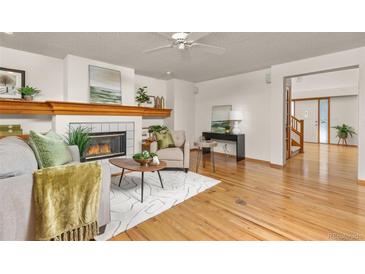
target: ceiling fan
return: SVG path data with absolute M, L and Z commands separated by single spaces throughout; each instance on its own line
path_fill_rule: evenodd
M 165 37 L 171 42 L 170 44 L 154 48 L 144 51 L 144 53 L 151 53 L 167 49 L 174 48 L 183 52 L 190 49 L 194 47 L 198 48 L 202 48 L 208 52 L 215 54 L 222 54 L 225 52 L 225 48 L 220 47 L 213 45 L 197 42 L 202 38 L 210 33 L 203 33 L 202 35 L 197 33 L 182 32 L 178 32 L 171 35 L 171 37 L 162 33 L 158 33 Z M 194 40 L 194 33 L 196 37 Z

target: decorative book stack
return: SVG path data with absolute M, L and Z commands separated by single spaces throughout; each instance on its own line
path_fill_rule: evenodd
M 0 137 L 3 136 L 8 136 L 21 135 L 23 134 L 23 130 L 21 129 L 21 125 L 0 125 Z

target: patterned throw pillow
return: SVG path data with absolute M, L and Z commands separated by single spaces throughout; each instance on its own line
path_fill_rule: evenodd
M 168 131 L 164 132 L 156 132 L 155 134 L 158 145 L 158 149 L 164 149 L 170 147 L 175 147 L 174 141 L 170 132 Z
M 39 167 L 39 168 L 43 168 L 55 166 L 64 164 L 72 161 L 72 157 L 70 152 L 66 144 L 62 139 L 62 138 L 55 133 L 51 131 L 45 135 L 31 131 L 30 130 L 29 143 L 35 154 Z

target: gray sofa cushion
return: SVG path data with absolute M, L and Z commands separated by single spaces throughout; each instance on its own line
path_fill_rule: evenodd
M 32 150 L 28 145 L 28 144 L 19 138 L 15 137 L 6 137 L 1 139 L 0 140 L 0 179 L 5 178 L 22 175 L 23 174 L 31 174 L 36 171 L 38 167 L 36 159 Z

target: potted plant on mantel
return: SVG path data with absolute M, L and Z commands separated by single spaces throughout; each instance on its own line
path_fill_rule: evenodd
M 137 91 L 135 99 L 139 106 L 143 103 L 151 103 L 150 98 L 147 93 L 147 86 L 145 86 L 137 89 Z
M 337 130 L 337 137 L 339 138 L 338 143 L 339 145 L 342 139 L 343 143 L 347 145 L 347 140 L 348 136 L 352 137 L 356 133 L 353 127 L 350 126 L 345 124 L 341 124 L 343 125 L 338 125 L 334 127 L 331 127 Z
M 26 86 L 18 89 L 18 91 L 22 96 L 23 99 L 27 101 L 32 101 L 34 97 L 34 96 L 38 95 L 41 91 L 33 87 L 27 86 Z

